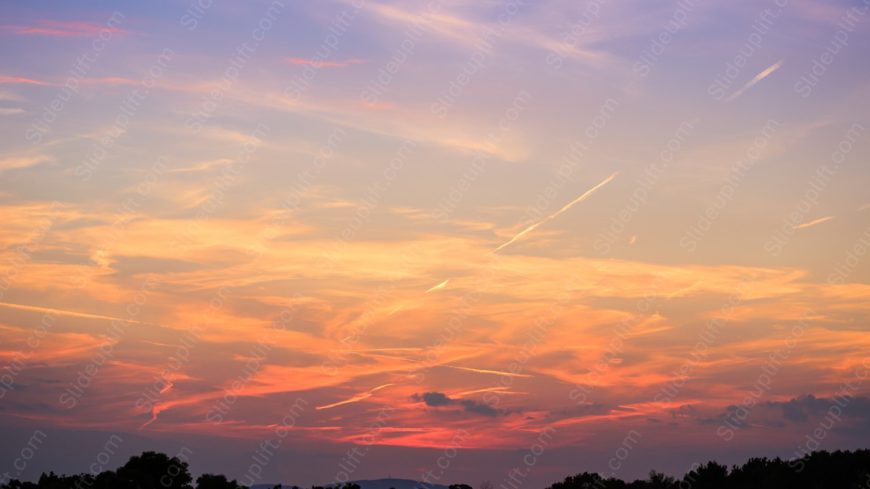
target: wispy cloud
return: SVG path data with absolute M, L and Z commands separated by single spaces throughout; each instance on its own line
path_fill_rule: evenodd
M 23 84 L 43 86 L 51 86 L 52 83 L 44 81 L 20 76 L 0 75 L 0 84 Z
M 481 24 L 446 11 L 442 9 L 436 12 L 432 10 L 407 10 L 391 5 L 380 3 L 374 3 L 367 7 L 366 11 L 382 21 L 405 29 L 411 25 L 424 28 L 429 32 L 466 47 L 478 45 L 483 37 Z
M 98 24 L 89 22 L 77 21 L 36 20 L 33 25 L 5 25 L 0 27 L 0 31 L 14 35 L 28 35 L 54 37 L 92 37 L 98 35 L 101 31 L 115 34 L 126 32 L 122 29 L 105 24 Z
M 140 85 L 142 81 L 129 78 L 114 76 L 111 77 L 89 78 L 83 79 L 81 83 L 93 85 L 107 85 L 130 86 Z
M 311 66 L 317 68 L 338 68 L 363 63 L 364 61 L 360 59 L 337 60 L 333 61 L 312 59 L 300 57 L 287 57 L 285 61 L 295 65 Z
M 11 101 L 22 101 L 21 97 L 14 93 L 6 91 L 0 91 L 0 100 Z
M 171 173 L 195 173 L 208 171 L 227 166 L 233 162 L 233 160 L 225 158 L 198 162 L 188 167 L 176 168 L 168 171 Z
M 566 42 L 563 37 L 554 36 L 552 30 L 536 28 L 516 21 L 507 29 L 499 22 L 488 22 L 484 16 L 470 14 L 467 8 L 449 9 L 406 9 L 408 4 L 392 5 L 378 3 L 368 6 L 366 11 L 382 22 L 403 29 L 412 26 L 416 26 L 465 50 L 478 50 L 492 55 L 496 50 L 496 44 L 492 41 L 497 40 L 521 46 L 527 46 L 550 53 L 559 53 L 560 56 L 578 61 L 600 65 L 611 62 L 613 57 L 606 52 L 589 47 L 597 41 L 605 40 L 603 36 L 591 30 L 584 32 L 584 43 Z
M 0 116 L 8 116 L 21 114 L 25 112 L 23 109 L 19 108 L 0 108 Z
M 6 170 L 29 168 L 52 160 L 49 156 L 41 156 L 9 157 L 0 159 L 0 173 Z
M 776 63 L 764 69 L 725 100 L 727 101 L 731 101 L 739 97 L 749 89 L 779 69 L 785 60 L 781 60 Z
M 217 86 L 217 82 L 179 82 L 168 80 L 158 80 L 154 82 L 154 86 L 162 90 L 178 92 L 202 93 L 210 90 Z M 143 84 L 142 79 L 132 78 L 120 76 L 108 76 L 106 77 L 100 77 L 80 78 L 79 83 L 83 85 L 94 86 L 139 86 Z M 37 79 L 24 76 L 10 75 L 0 75 L 0 84 L 19 85 L 56 86 L 63 86 L 63 80 L 57 81 L 49 79 Z
M 604 180 L 587 191 L 557 211 L 541 220 L 527 227 L 515 235 L 509 240 L 496 248 L 493 252 L 493 254 L 508 246 L 532 231 L 541 225 L 554 219 L 575 205 L 587 199 L 599 189 L 614 179 L 619 173 L 615 172 Z

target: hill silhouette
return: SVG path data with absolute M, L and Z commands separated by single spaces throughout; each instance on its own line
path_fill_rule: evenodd
M 582 472 L 550 485 L 547 489 L 870 489 L 870 449 L 850 451 L 817 451 L 793 460 L 752 458 L 740 466 L 728 467 L 713 461 L 695 466 L 679 479 L 653 470 L 647 479 L 628 482 L 614 478 L 604 478 L 595 473 Z M 37 482 L 21 481 L 14 479 L 3 481 L 1 489 L 246 489 L 243 485 L 220 474 L 203 474 L 194 480 L 185 461 L 156 452 L 144 452 L 117 469 L 96 474 L 58 475 L 44 472 Z M 445 486 L 424 484 L 405 479 L 379 479 L 344 483 L 340 485 L 313 486 L 312 489 L 473 489 L 466 485 Z M 300 489 L 295 486 L 257 485 L 251 489 Z

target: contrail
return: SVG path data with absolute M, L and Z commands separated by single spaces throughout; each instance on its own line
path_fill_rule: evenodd
M 442 289 L 448 284 L 449 280 L 450 279 L 448 279 L 428 289 L 425 293 L 427 293 Z
M 467 391 L 459 392 L 461 393 L 452 394 L 448 397 L 455 398 L 463 398 L 474 394 L 492 392 L 497 392 L 502 395 L 526 394 L 522 392 L 517 392 L 511 391 L 506 387 L 490 387 L 488 388 L 484 388 Z
M 448 365 L 445 365 L 445 367 L 461 370 L 479 373 L 499 375 L 503 376 L 512 377 L 529 378 L 533 377 L 532 375 L 522 374 L 492 370 L 480 369 Z
M 529 226 L 518 233 L 509 240 L 496 248 L 491 253 L 495 253 L 511 244 L 532 231 L 542 224 L 554 219 L 575 205 L 585 200 L 600 188 L 607 184 L 617 176 L 619 172 L 615 172 L 601 182 L 585 192 L 577 198 L 564 206 L 556 212 Z
M 759 73 L 738 90 L 726 99 L 726 101 L 732 101 L 741 95 L 753 86 L 780 68 L 785 60 L 781 60 L 770 66 Z
M 374 348 L 364 349 L 350 350 L 350 352 L 358 353 L 359 352 L 383 352 L 406 351 L 421 351 L 425 349 L 418 347 L 394 347 L 392 348 Z
M 118 321 L 147 325 L 156 324 L 131 319 L 127 319 L 81 312 L 63 310 L 37 306 L 33 306 L 10 303 L 6 303 L 0 302 L 0 307 L 30 311 L 36 312 L 51 313 L 65 316 L 85 318 Z
M 139 431 L 147 427 L 157 420 L 157 417 L 160 411 L 161 410 L 155 410 L 152 406 L 151 418 L 147 421 L 141 425 L 140 424 Z M 174 387 L 174 383 L 170 380 L 169 383 L 159 391 L 158 395 L 162 396 L 164 394 L 169 391 Z
M 151 415 L 152 417 L 141 425 L 139 426 L 138 430 L 142 430 L 150 425 L 157 420 L 157 413 L 156 413 L 152 411 Z
M 343 405 L 360 401 L 371 397 L 373 393 L 384 388 L 394 385 L 395 384 L 389 383 L 374 388 L 366 392 L 361 393 L 354 396 L 348 399 L 327 405 L 319 406 L 314 409 L 318 410 L 329 409 L 335 407 Z
M 828 216 L 820 218 L 795 226 L 794 229 L 803 229 L 808 228 L 827 221 L 834 219 L 834 216 Z

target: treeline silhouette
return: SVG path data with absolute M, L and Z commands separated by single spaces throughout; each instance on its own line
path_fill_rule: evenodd
M 583 472 L 551 485 L 547 489 L 858 489 L 870 489 L 870 449 L 851 451 L 818 451 L 793 460 L 752 458 L 742 465 L 726 466 L 712 461 L 694 467 L 680 479 L 652 470 L 647 479 L 628 482 L 615 478 L 605 478 L 596 473 Z M 194 481 L 186 461 L 157 452 L 145 452 L 140 455 L 131 457 L 129 461 L 115 471 L 106 471 L 96 474 L 58 475 L 44 472 L 36 483 L 11 479 L 0 486 L 0 489 L 248 489 L 236 481 L 219 474 L 203 474 Z M 310 489 L 361 489 L 356 483 L 347 483 L 337 488 L 316 486 Z M 449 489 L 474 489 L 467 484 L 452 484 Z M 286 489 L 300 489 L 294 485 Z M 283 489 L 280 484 L 273 489 Z M 419 487 L 426 488 L 422 482 Z
M 761 458 L 752 458 L 740 466 L 735 465 L 730 468 L 713 461 L 695 466 L 679 479 L 652 470 L 647 479 L 628 482 L 614 478 L 604 478 L 597 474 L 586 472 L 572 476 L 552 485 L 547 489 L 870 489 L 870 450 L 830 452 L 819 451 L 808 454 L 799 459 L 789 460 Z

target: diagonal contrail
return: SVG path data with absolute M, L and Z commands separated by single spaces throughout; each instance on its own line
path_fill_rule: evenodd
M 543 224 L 554 219 L 575 205 L 585 200 L 595 192 L 615 178 L 619 172 L 615 172 L 601 182 L 585 192 L 581 195 L 552 214 L 533 224 L 527 227 L 518 233 L 509 240 L 496 248 L 491 253 L 495 253 L 511 244 L 524 236 Z
M 84 318 L 118 321 L 147 325 L 157 324 L 142 321 L 88 313 L 37 306 L 24 305 L 12 303 L 0 302 L 0 307 L 37 312 L 50 313 L 65 316 Z
M 532 375 L 500 371 L 496 370 L 482 369 L 473 368 L 450 365 L 443 365 L 446 367 L 454 369 L 472 372 L 497 375 L 509 377 L 528 378 L 532 378 Z
M 834 219 L 834 216 L 828 216 L 820 218 L 807 222 L 794 226 L 794 229 L 803 229 L 811 227 Z
M 770 75 L 781 67 L 784 61 L 785 60 L 781 60 L 770 66 L 759 73 L 738 90 L 726 99 L 726 101 L 731 101 L 735 99 L 759 82 Z
M 450 279 L 448 279 L 428 289 L 425 293 L 427 293 L 442 289 L 443 288 L 448 284 L 449 280 Z
M 353 396 L 345 400 L 325 405 L 315 407 L 316 411 L 317 410 L 329 409 L 343 405 L 361 401 L 370 397 L 376 392 L 384 388 L 395 385 L 391 383 L 387 383 L 376 387 L 370 390 Z

